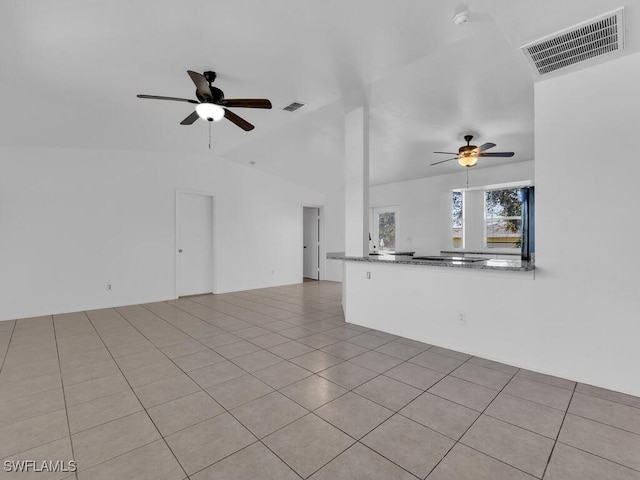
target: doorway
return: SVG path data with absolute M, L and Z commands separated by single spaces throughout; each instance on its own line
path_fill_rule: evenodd
M 311 207 L 303 206 L 303 281 L 320 280 L 320 208 L 316 207 Z
M 185 191 L 176 191 L 176 297 L 210 293 L 213 291 L 213 196 L 209 194 Z

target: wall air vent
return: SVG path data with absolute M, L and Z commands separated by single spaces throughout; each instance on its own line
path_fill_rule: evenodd
M 529 62 L 537 73 L 541 76 L 598 57 L 607 56 L 624 48 L 624 7 L 614 11 L 587 21 L 557 33 L 521 47 Z
M 293 102 L 287 106 L 283 108 L 283 110 L 291 112 L 293 112 L 304 106 L 305 106 L 305 104 L 297 102 Z

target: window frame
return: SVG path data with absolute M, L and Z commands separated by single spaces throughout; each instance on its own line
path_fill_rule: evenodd
M 383 252 L 381 251 L 377 242 L 379 238 L 379 224 L 378 215 L 386 213 L 394 213 L 395 223 L 395 245 L 393 251 L 398 251 L 398 241 L 400 237 L 399 235 L 400 227 L 399 229 L 400 206 L 396 204 L 393 205 L 384 205 L 372 206 L 370 209 L 371 242 L 370 247 L 370 252 Z
M 519 186 L 511 186 L 487 187 L 483 189 L 483 213 L 484 211 L 483 220 L 483 249 L 484 249 L 490 252 L 516 253 L 521 251 L 521 246 L 513 247 L 507 247 L 503 246 L 497 247 L 488 246 L 487 223 L 488 218 L 499 218 L 507 220 L 511 218 L 522 218 L 522 214 L 518 217 L 487 217 L 487 193 L 496 191 L 515 190 L 521 190 L 527 186 L 525 185 L 521 185 Z M 522 199 L 520 199 L 521 203 L 521 209 L 522 207 Z M 521 239 L 522 232 L 520 236 Z

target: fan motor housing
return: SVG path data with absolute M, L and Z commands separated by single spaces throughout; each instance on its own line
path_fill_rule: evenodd
M 219 104 L 224 98 L 224 92 L 216 87 L 210 86 L 210 89 L 213 97 L 211 98 L 199 94 L 198 90 L 196 90 L 196 96 L 198 100 L 202 103 L 210 103 Z

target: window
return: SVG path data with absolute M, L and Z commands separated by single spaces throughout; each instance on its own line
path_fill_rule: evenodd
M 389 252 L 395 251 L 396 247 L 398 212 L 398 207 L 377 207 L 372 209 L 373 217 L 373 233 L 372 242 L 374 251 Z
M 491 190 L 485 192 L 485 246 L 488 248 L 520 248 L 522 235 L 522 189 L 518 188 L 513 189 Z
M 463 211 L 464 213 L 463 204 L 463 191 L 452 191 L 452 246 L 455 248 L 464 248 L 464 220 Z

